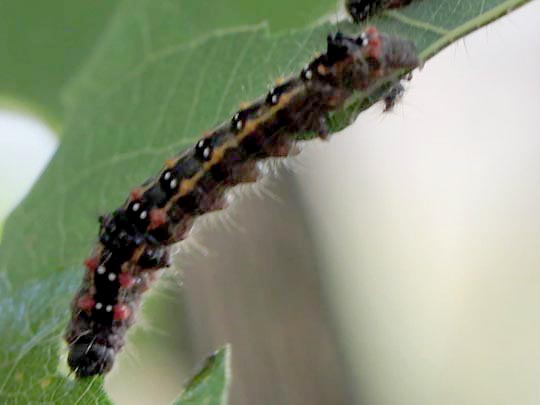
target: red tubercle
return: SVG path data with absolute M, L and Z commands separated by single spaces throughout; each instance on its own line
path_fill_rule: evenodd
M 87 294 L 80 297 L 79 298 L 77 302 L 77 306 L 82 310 L 85 311 L 89 311 L 93 308 L 95 304 L 95 300 L 88 294 Z
M 138 200 L 142 197 L 144 192 L 143 192 L 142 188 L 139 187 L 134 189 L 130 192 L 130 195 L 131 201 Z
M 121 321 L 127 319 L 131 314 L 131 309 L 126 305 L 122 304 L 118 304 L 114 306 L 113 313 L 113 317 L 115 321 Z
M 367 55 L 372 58 L 379 59 L 381 50 L 380 51 L 381 45 L 380 35 L 376 27 L 372 26 L 366 28 L 365 32 L 368 36 Z
M 97 269 L 98 266 L 100 261 L 100 257 L 97 255 L 95 255 L 91 257 L 86 259 L 84 262 L 84 264 L 88 271 L 93 272 Z
M 160 227 L 167 222 L 167 216 L 166 212 L 162 209 L 154 208 L 149 212 L 150 222 L 149 229 L 155 229 Z
M 118 277 L 119 283 L 122 288 L 130 288 L 135 284 L 135 280 L 133 276 L 127 273 L 123 272 L 121 272 Z
M 370 37 L 374 37 L 379 35 L 379 33 L 377 27 L 373 26 L 367 26 L 364 32 Z

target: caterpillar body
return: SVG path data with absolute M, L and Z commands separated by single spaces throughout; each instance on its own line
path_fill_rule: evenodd
M 358 36 L 349 36 L 339 33 L 328 37 L 326 52 L 312 60 L 299 74 L 280 83 L 265 96 L 242 108 L 228 121 L 208 133 L 193 146 L 178 156 L 168 160 L 158 174 L 133 191 L 122 206 L 110 214 L 100 218 L 99 239 L 91 255 L 85 262 L 86 271 L 81 285 L 72 302 L 71 317 L 64 337 L 69 346 L 68 364 L 78 378 L 105 373 L 111 369 L 116 355 L 123 346 L 127 329 L 134 323 L 134 316 L 142 296 L 158 270 L 168 265 L 170 245 L 186 237 L 195 219 L 205 213 L 223 208 L 225 204 L 225 192 L 233 185 L 255 181 L 259 175 L 256 163 L 264 158 L 288 156 L 294 146 L 295 136 L 307 132 L 315 132 L 321 137 L 328 136 L 327 114 L 342 107 L 355 91 L 368 89 L 401 69 L 411 70 L 420 64 L 413 42 L 380 34 L 376 28 L 370 27 Z
M 355 22 L 363 21 L 385 9 L 398 8 L 411 4 L 412 0 L 347 0 L 346 7 L 349 13 Z

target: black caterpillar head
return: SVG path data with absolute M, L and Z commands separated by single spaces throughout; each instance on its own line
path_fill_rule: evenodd
M 347 36 L 340 32 L 333 35 L 329 35 L 327 38 L 327 64 L 330 65 L 343 60 L 350 56 L 359 49 L 359 44 L 353 39 Z
M 88 377 L 95 375 L 100 375 L 109 371 L 113 366 L 115 357 L 115 353 L 113 349 L 107 346 L 92 341 L 88 342 L 84 341 L 76 341 L 70 348 L 68 359 L 68 364 L 79 378 Z

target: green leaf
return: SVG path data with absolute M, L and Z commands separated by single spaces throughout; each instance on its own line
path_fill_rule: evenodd
M 69 301 L 77 288 L 82 274 L 81 262 L 91 249 L 98 227 L 97 214 L 112 210 L 124 200 L 131 188 L 137 186 L 161 167 L 163 160 L 193 143 L 204 132 L 232 115 L 239 103 L 264 95 L 274 77 L 295 73 L 318 51 L 324 49 L 326 34 L 338 28 L 332 23 L 310 23 L 335 8 L 334 0 L 321 1 L 316 7 L 308 0 L 264 2 L 273 15 L 270 24 L 260 23 L 264 17 L 256 13 L 259 6 L 245 0 L 214 2 L 210 11 L 200 0 L 125 0 L 110 21 L 80 72 L 62 92 L 67 102 L 62 143 L 54 159 L 29 196 L 10 217 L 5 226 L 0 256 L 0 402 L 109 403 L 102 391 L 102 378 L 74 382 L 58 373 L 62 345 L 60 336 L 67 321 Z M 413 39 L 425 60 L 451 42 L 527 1 L 523 0 L 418 0 L 406 9 L 390 12 L 371 22 L 384 31 Z M 373 101 L 364 95 L 335 119 L 335 128 L 346 126 L 359 111 Z M 359 27 L 340 21 L 341 30 L 359 31 Z M 34 100 L 44 99 L 48 89 Z
M 174 405 L 195 405 L 199 404 L 210 405 L 223 405 L 227 404 L 227 400 L 228 388 L 231 382 L 230 361 L 230 347 L 226 346 L 215 353 L 208 358 L 198 374 L 193 377 L 178 400 L 174 402 Z
M 0 104 L 4 107 L 18 108 L 30 111 L 42 117 L 53 127 L 59 127 L 63 121 L 64 111 L 61 101 L 60 91 L 82 66 L 83 60 L 87 57 L 95 42 L 119 2 L 115 0 L 74 1 L 70 0 L 24 1 L 16 0 L 0 0 Z

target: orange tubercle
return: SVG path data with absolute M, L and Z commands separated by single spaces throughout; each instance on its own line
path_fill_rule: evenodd
M 170 159 L 165 160 L 165 165 L 164 163 L 165 168 L 169 169 L 173 168 L 176 164 L 178 160 L 179 159 L 174 158 L 170 158 Z

